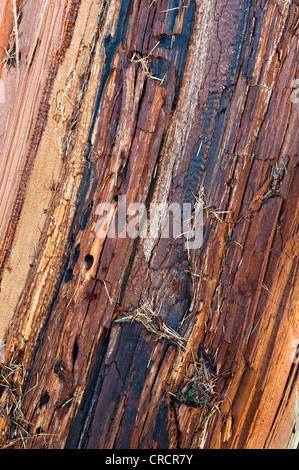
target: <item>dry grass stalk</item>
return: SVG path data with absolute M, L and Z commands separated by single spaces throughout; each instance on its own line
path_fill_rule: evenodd
M 26 372 L 22 363 L 16 355 L 12 354 L 10 360 L 6 362 L 0 363 L 0 417 L 3 422 L 6 422 L 5 431 L 3 431 L 0 441 L 0 448 L 4 449 L 12 447 L 16 444 L 20 444 L 22 448 L 26 448 L 26 445 L 29 440 L 42 436 L 44 438 L 49 435 L 42 432 L 42 431 L 31 434 L 28 429 L 32 424 L 25 417 L 21 407 L 23 396 L 23 388 L 24 388 Z
M 4 46 L 5 51 L 5 55 L 3 61 L 2 61 L 7 69 L 10 70 L 11 68 L 16 66 L 16 52 L 15 37 L 14 33 L 12 33 L 9 40 L 8 49 Z
M 15 38 L 16 56 L 16 64 L 17 68 L 18 80 L 19 82 L 19 42 L 18 27 L 19 19 L 17 9 L 16 0 L 13 0 L 13 8 L 14 20 Z
M 154 311 L 152 306 L 149 302 L 145 302 L 142 306 L 138 307 L 133 313 L 125 314 L 119 318 L 114 321 L 118 323 L 123 322 L 133 323 L 132 322 L 136 321 L 143 324 L 143 325 L 149 333 L 157 335 L 157 340 L 162 339 L 166 339 L 172 342 L 182 349 L 186 349 L 185 345 L 187 340 L 181 336 L 174 330 L 170 327 L 166 325 L 164 321 L 161 318 L 159 314 Z
M 6 65 L 5 66 L 9 71 L 13 67 L 17 67 L 18 73 L 19 78 L 19 58 L 20 54 L 19 49 L 19 42 L 18 25 L 20 24 L 22 17 L 22 4 L 18 11 L 16 5 L 16 0 L 13 0 L 13 5 L 14 25 L 9 38 L 8 48 L 4 47 L 5 51 L 5 55 L 2 62 Z
M 232 213 L 232 211 L 221 211 L 215 208 L 214 206 L 208 205 L 204 202 L 204 193 L 205 189 L 203 187 L 201 188 L 200 189 L 199 194 L 196 198 L 195 196 L 196 202 L 196 203 L 201 204 L 203 208 L 207 213 L 208 215 L 212 215 L 215 218 L 220 222 L 225 223 L 223 219 L 219 217 L 219 215 L 224 214 Z
M 15 438 L 18 434 L 23 438 L 29 435 L 24 426 L 27 426 L 28 422 L 25 418 L 21 409 L 21 402 L 23 394 L 22 392 L 25 378 L 25 371 L 23 365 L 16 357 L 12 356 L 8 363 L 0 363 L 0 417 L 6 421 L 9 435 L 9 441 Z M 5 441 L 3 448 L 8 444 Z
M 218 394 L 216 391 L 216 383 L 218 378 L 212 370 L 214 366 L 209 367 L 203 356 L 190 362 L 186 376 L 178 391 L 174 392 L 169 392 L 171 396 L 180 402 L 190 406 L 199 407 L 202 409 L 202 418 L 207 419 L 212 418 L 216 410 L 220 412 L 218 407 L 220 403 Z M 114 322 L 120 323 L 124 322 L 129 323 L 136 321 L 143 324 L 143 325 L 149 333 L 157 335 L 157 340 L 162 339 L 167 339 L 175 344 L 181 349 L 186 350 L 187 339 L 182 337 L 175 331 L 164 323 L 159 314 L 155 312 L 151 304 L 147 301 L 141 306 L 136 309 L 133 313 L 124 314 Z

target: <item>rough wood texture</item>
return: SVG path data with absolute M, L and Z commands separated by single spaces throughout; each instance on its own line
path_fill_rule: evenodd
M 39 106 L 45 112 L 36 115 L 19 188 L 1 252 L 3 279 L 13 253 L 8 250 L 15 242 L 14 232 L 26 210 L 27 185 L 31 168 L 42 158 L 40 149 L 50 126 L 63 118 L 54 93 L 68 49 L 72 49 L 74 84 L 64 70 L 65 84 L 71 104 L 64 128 L 63 164 L 50 201 L 38 245 L 30 270 L 14 315 L 5 350 L 6 363 L 20 363 L 26 372 L 20 402 L 27 434 L 23 436 L 28 448 L 263 448 L 296 446 L 298 429 L 298 363 L 292 360 L 299 341 L 298 308 L 298 105 L 292 99 L 293 81 L 298 75 L 298 1 L 187 0 L 179 6 L 171 0 L 130 0 L 86 2 L 59 2 L 64 23 L 62 45 L 49 62 Z M 143 202 L 148 208 L 151 202 L 194 202 L 201 194 L 205 203 L 204 243 L 201 249 L 190 254 L 186 251 L 183 238 L 149 240 L 124 238 L 99 240 L 95 235 L 96 207 L 101 202 L 112 202 L 119 195 L 127 195 L 127 202 Z M 194 375 L 194 360 L 202 354 L 215 381 L 218 403 L 206 401 L 204 407 L 196 407 L 173 398 Z M 164 322 L 187 340 L 185 349 L 148 333 L 141 323 L 120 323 L 114 321 L 148 301 Z M 3 445 L 23 446 L 19 428 L 1 418 Z M 287 154 L 290 159 L 279 183 L 279 192 L 269 199 L 262 197 L 274 185 L 272 165 L 280 165 Z M 85 9 L 93 12 L 94 28 L 89 40 L 80 38 Z M 137 57 L 143 57 L 152 75 L 148 76 Z M 9 392 L 2 389 L 1 403 L 8 399 Z M 33 57 L 33 63 L 40 64 L 41 57 Z

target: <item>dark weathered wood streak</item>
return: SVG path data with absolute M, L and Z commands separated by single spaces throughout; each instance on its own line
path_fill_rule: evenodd
M 105 67 L 99 81 L 98 98 L 85 154 L 80 167 L 82 181 L 77 197 L 77 208 L 72 220 L 65 221 L 68 251 L 52 255 L 60 271 L 52 297 L 47 284 L 39 297 L 40 314 L 32 317 L 32 333 L 24 340 L 26 316 L 32 307 L 38 281 L 32 275 L 25 290 L 8 339 L 7 351 L 20 348 L 28 375 L 22 406 L 32 434 L 37 428 L 48 434 L 46 441 L 49 448 L 184 448 L 188 447 L 227 448 L 271 447 L 277 427 L 295 387 L 297 367 L 285 355 L 291 339 L 299 337 L 296 297 L 298 293 L 298 212 L 296 188 L 298 184 L 298 105 L 291 103 L 292 81 L 298 72 L 298 9 L 296 2 L 236 1 L 188 1 L 179 9 L 163 12 L 176 6 L 172 1 L 122 0 L 115 33 L 105 38 Z M 107 239 L 101 246 L 94 235 L 95 209 L 100 202 L 113 202 L 118 194 L 127 195 L 127 202 L 194 202 L 200 188 L 204 188 L 205 220 L 203 247 L 189 257 L 182 240 L 158 239 L 153 246 L 147 240 Z M 179 389 L 188 368 L 201 345 L 212 361 L 218 376 L 217 389 L 222 402 L 212 420 L 207 423 L 199 410 L 173 400 L 168 392 Z M 187 350 L 181 351 L 164 340 L 158 342 L 138 324 L 113 323 L 120 311 L 131 312 L 144 300 L 152 301 L 166 323 L 188 339 Z M 271 173 L 271 165 L 281 162 L 287 153 L 290 157 L 287 174 L 282 179 L 279 193 L 253 212 L 250 204 Z M 131 61 L 134 51 L 147 57 L 151 72 L 164 83 L 145 75 L 142 65 Z M 67 162 L 53 204 L 52 215 L 63 196 L 63 183 L 72 175 Z M 105 33 L 111 7 L 106 4 L 97 41 Z M 40 448 L 46 444 L 42 436 L 28 441 L 27 447 Z M 45 228 L 44 239 L 51 240 L 51 227 Z

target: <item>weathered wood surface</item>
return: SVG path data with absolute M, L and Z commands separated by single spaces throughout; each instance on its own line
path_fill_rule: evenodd
M 179 5 L 171 0 L 139 0 L 112 2 L 88 0 L 84 6 L 96 10 L 98 20 L 89 43 L 82 41 L 77 57 L 88 49 L 88 59 L 80 81 L 70 85 L 68 95 L 74 106 L 65 130 L 66 142 L 63 163 L 35 256 L 7 338 L 6 361 L 13 354 L 27 372 L 21 404 L 27 426 L 26 446 L 36 448 L 267 448 L 290 446 L 290 434 L 297 429 L 298 404 L 296 400 L 298 364 L 291 359 L 298 342 L 298 105 L 292 99 L 292 83 L 298 73 L 298 2 L 189 0 Z M 188 256 L 183 238 L 148 240 L 124 238 L 100 240 L 95 237 L 96 207 L 101 202 L 113 202 L 118 194 L 127 195 L 127 202 L 192 202 L 203 190 L 205 205 L 204 247 Z M 190 365 L 201 349 L 213 363 L 219 402 L 215 414 L 174 400 L 172 395 L 190 374 Z M 149 334 L 139 323 L 114 323 L 122 312 L 132 312 L 145 301 L 151 301 L 165 323 L 188 340 L 185 350 Z M 262 202 L 261 189 L 270 176 L 273 164 L 280 164 L 288 153 L 290 159 L 277 196 Z M 53 111 L 53 100 L 49 99 L 44 116 L 37 118 L 31 135 L 42 136 L 42 128 L 58 117 Z M 72 22 L 66 48 L 81 34 L 74 27 L 81 2 L 68 2 L 77 13 L 64 19 Z M 64 51 L 58 61 L 54 56 L 55 72 L 49 76 L 49 90 L 54 87 L 64 61 Z M 6 420 L 1 419 L 4 446 L 15 437 Z M 131 60 L 135 52 L 146 59 L 153 76 L 146 76 L 141 64 Z M 10 256 L 8 249 L 2 249 L 3 276 Z M 26 164 L 34 165 L 39 148 L 28 154 Z M 19 187 L 26 201 L 26 175 L 24 171 Z M 13 244 L 13 232 L 7 231 L 3 242 Z M 74 74 L 81 63 L 75 59 Z M 22 439 L 13 445 L 22 447 Z

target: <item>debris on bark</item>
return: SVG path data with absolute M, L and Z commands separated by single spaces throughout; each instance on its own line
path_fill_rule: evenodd
M 134 449 L 265 448 L 298 446 L 298 359 L 299 335 L 298 312 L 298 103 L 295 95 L 298 71 L 298 4 L 291 1 L 211 0 L 176 2 L 172 0 L 139 0 L 112 2 L 101 0 L 26 1 L 18 31 L 20 55 L 18 71 L 13 66 L 1 70 L 8 106 L 0 105 L 1 158 L 0 201 L 0 335 L 6 342 L 0 380 L 0 439 L 2 447 Z M 198 210 L 203 209 L 203 242 L 201 248 L 191 249 L 184 230 L 177 236 L 164 238 L 159 230 L 159 210 L 153 228 L 156 238 L 99 237 L 99 205 L 110 204 L 105 216 L 108 228 L 117 220 L 120 198 L 126 196 L 126 204 L 142 203 L 151 217 L 152 204 L 189 204 L 192 208 L 188 233 L 195 229 Z M 9 15 L 10 25 L 0 37 L 1 46 L 9 44 L 14 18 Z M 6 0 L 0 8 L 0 25 L 5 7 L 9 11 L 13 3 Z

